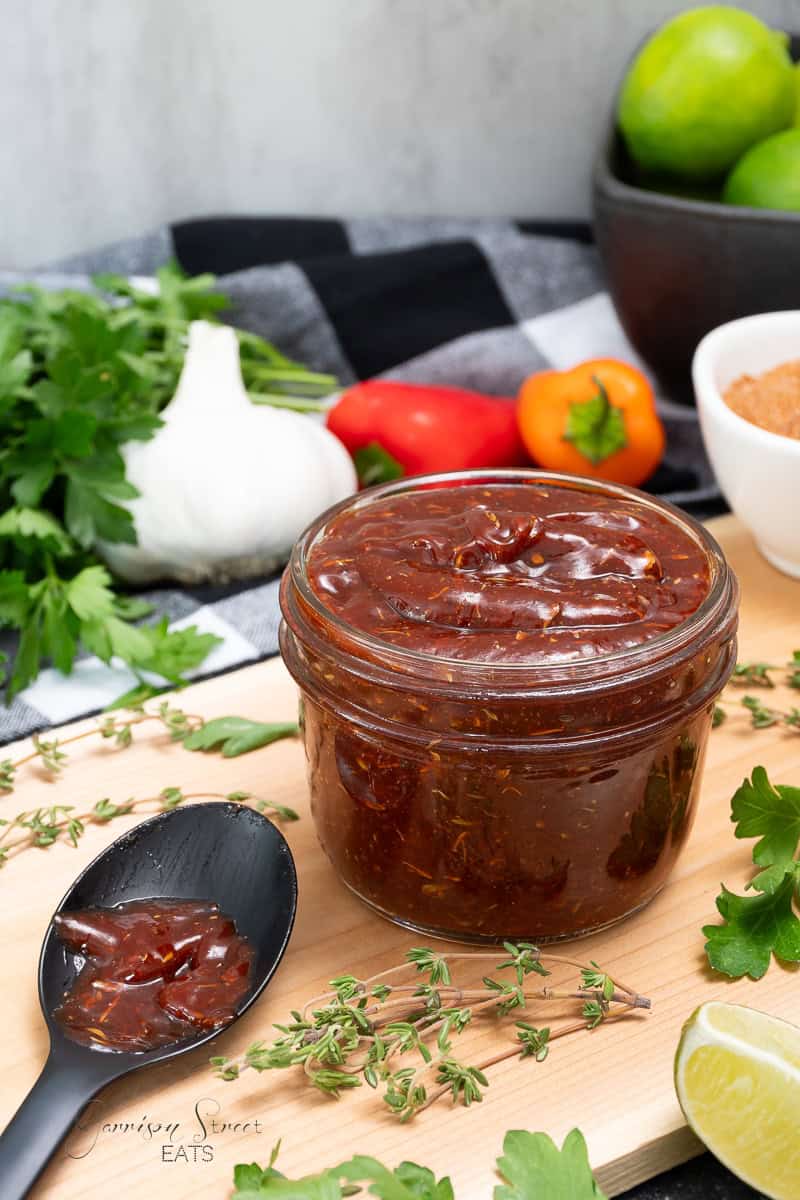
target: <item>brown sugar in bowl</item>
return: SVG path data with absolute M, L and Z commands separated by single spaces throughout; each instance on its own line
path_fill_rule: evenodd
M 763 313 L 721 325 L 702 340 L 694 355 L 692 375 L 702 434 L 709 460 L 721 489 L 732 510 L 753 535 L 761 553 L 772 565 L 790 576 L 800 578 L 800 440 L 762 426 L 767 405 L 763 405 L 757 424 L 726 403 L 726 395 L 736 381 L 748 376 L 756 385 L 777 369 L 797 362 L 800 345 L 800 309 Z M 783 415 L 786 399 L 782 396 L 778 404 Z M 779 407 L 772 399 L 771 410 Z
M 783 436 L 800 439 L 800 358 L 778 365 L 758 375 L 745 374 L 738 377 L 725 389 L 723 396 L 726 403 L 735 413 L 758 427 Z

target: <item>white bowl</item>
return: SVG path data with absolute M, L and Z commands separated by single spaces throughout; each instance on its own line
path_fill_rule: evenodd
M 691 369 L 703 438 L 713 470 L 730 507 L 753 534 L 761 552 L 770 563 L 789 575 L 800 578 L 800 440 L 766 431 L 734 413 L 723 400 L 723 391 L 742 374 L 756 375 L 782 363 L 800 358 L 800 310 L 760 314 L 735 320 L 715 328 L 701 340 L 695 352 Z

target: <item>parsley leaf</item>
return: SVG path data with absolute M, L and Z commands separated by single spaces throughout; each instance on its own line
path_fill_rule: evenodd
M 114 610 L 114 598 L 110 587 L 111 578 L 107 569 L 99 565 L 93 565 L 85 568 L 66 583 L 65 591 L 68 604 L 80 621 L 99 620 L 111 615 Z
M 237 1164 L 234 1169 L 234 1183 L 237 1190 L 237 1195 L 242 1191 L 258 1191 L 263 1181 L 267 1180 L 272 1177 L 285 1178 L 274 1167 L 262 1168 L 253 1162 L 252 1164 Z
M 103 640 L 101 631 L 96 631 L 99 639 L 95 644 L 106 653 L 110 648 L 112 653 L 124 658 L 137 671 L 159 676 L 166 682 L 157 683 L 140 676 L 138 683 L 107 705 L 105 711 L 135 707 L 166 691 L 184 686 L 187 682 L 185 673 L 193 670 L 204 662 L 210 651 L 223 640 L 216 635 L 199 631 L 195 625 L 170 631 L 167 618 L 163 617 L 153 625 L 141 625 L 133 629 L 122 621 L 106 618 L 106 630 L 112 634 L 107 645 Z M 114 597 L 114 613 L 122 612 L 134 618 L 149 610 L 151 606 L 121 603 L 119 597 Z M 119 635 L 124 630 L 126 640 L 121 644 Z M 130 632 L 136 637 L 135 643 L 127 638 Z
M 6 510 L 0 517 L 0 539 L 10 538 L 26 549 L 30 549 L 34 543 L 38 543 L 39 548 L 48 550 L 57 555 L 69 553 L 72 547 L 69 537 L 61 524 L 50 514 L 30 508 L 22 507 L 13 507 Z
M 327 1171 L 320 1174 L 291 1181 L 272 1168 L 261 1169 L 255 1164 L 236 1166 L 234 1176 L 236 1188 L 231 1200 L 259 1200 L 263 1197 L 269 1197 L 275 1200 L 341 1200 L 343 1193 L 334 1172 Z
M 69 478 L 66 489 L 65 522 L 70 532 L 81 546 L 89 548 L 98 540 L 136 544 L 136 534 L 132 515 L 128 510 L 108 499 L 99 489 L 93 488 L 74 478 Z
M 191 751 L 205 751 L 222 748 L 223 757 L 235 757 L 284 738 L 297 736 L 298 726 L 294 723 L 275 723 L 269 724 L 252 721 L 240 717 L 232 716 L 218 718 L 207 722 L 184 740 L 184 747 Z
M 606 1200 L 594 1179 L 589 1163 L 585 1139 L 576 1128 L 567 1135 L 561 1151 L 546 1134 L 512 1130 L 506 1134 L 503 1145 L 503 1156 L 498 1161 L 498 1171 L 506 1182 L 494 1188 L 494 1200 Z
M 206 658 L 213 648 L 223 640 L 215 634 L 201 632 L 194 625 L 170 631 L 167 618 L 163 617 L 153 625 L 139 626 L 137 630 L 147 637 L 150 647 L 148 656 L 137 664 L 144 669 L 155 672 L 174 683 L 181 683 L 185 673 L 198 667 Z
M 800 962 L 800 922 L 793 909 L 795 879 L 792 873 L 785 873 L 782 882 L 775 890 L 746 897 L 736 895 L 723 886 L 716 903 L 725 924 L 703 927 L 703 933 L 707 939 L 706 950 L 710 964 L 715 969 L 736 978 L 746 975 L 758 980 L 767 972 L 772 954 L 783 961 Z
M 362 1192 L 360 1185 L 367 1185 L 367 1192 L 381 1200 L 455 1200 L 450 1177 L 437 1178 L 429 1168 L 405 1161 L 392 1171 L 372 1156 L 358 1155 L 332 1169 L 291 1182 L 273 1166 L 278 1153 L 275 1147 L 268 1167 L 262 1169 L 256 1164 L 238 1164 L 234 1171 L 235 1192 L 231 1200 L 259 1200 L 263 1197 L 273 1197 L 277 1200 L 336 1200 Z M 512 1130 L 505 1135 L 502 1157 L 497 1160 L 497 1171 L 506 1182 L 494 1188 L 494 1200 L 607 1200 L 593 1179 L 583 1135 L 573 1128 L 560 1151 L 546 1134 Z
M 747 885 L 750 895 L 740 896 L 723 887 L 715 902 L 724 924 L 705 926 L 706 951 L 711 967 L 733 977 L 748 975 L 755 980 L 762 977 L 769 967 L 772 955 L 785 962 L 800 962 L 800 922 L 794 904 L 800 869 L 796 856 L 800 839 L 800 788 L 771 784 L 765 768 L 754 767 L 750 780 L 745 779 L 732 798 L 731 819 L 736 824 L 735 837 L 740 838 L 759 838 L 753 850 L 753 863 L 763 868 Z
M 603 461 L 627 445 L 627 437 L 623 410 L 611 403 L 607 390 L 598 376 L 593 376 L 593 380 L 598 389 L 597 394 L 586 401 L 577 401 L 570 406 L 566 427 L 563 437 L 565 441 L 571 442 L 580 453 L 595 465 Z
M 753 769 L 751 780 L 745 780 L 732 799 L 732 819 L 736 824 L 735 837 L 740 838 L 761 837 L 753 850 L 753 861 L 760 866 L 787 866 L 793 861 L 800 839 L 800 788 L 782 785 L 774 786 L 770 783 L 766 770 L 760 766 Z
M 151 672 L 175 687 L 185 683 L 184 672 L 198 666 L 220 639 L 212 634 L 198 632 L 196 626 L 170 631 L 165 618 L 151 626 L 135 626 L 118 614 L 126 605 L 120 605 L 111 588 L 111 578 L 105 567 L 95 564 L 84 568 L 68 579 L 61 578 L 52 566 L 45 578 L 34 584 L 26 584 L 23 572 L 0 571 L 0 622 L 21 629 L 21 637 L 8 688 L 10 698 L 35 679 L 43 660 L 50 659 L 56 667 L 66 673 L 70 671 L 80 642 L 106 663 L 117 657 L 138 670 Z M 129 606 L 132 614 L 138 616 L 142 607 Z
M 454 1194 L 450 1180 L 446 1177 L 437 1182 L 433 1172 L 426 1168 L 410 1162 L 403 1162 L 393 1172 L 371 1157 L 358 1155 L 336 1169 L 335 1174 L 353 1182 L 368 1183 L 370 1193 L 382 1200 L 453 1200 Z
M 125 692 L 121 694 L 104 707 L 104 712 L 111 712 L 122 709 L 131 709 L 141 707 L 146 701 L 173 689 L 175 685 L 169 684 L 160 687 L 141 681 Z
M 0 625 L 12 625 L 19 628 L 23 623 L 27 614 L 29 605 L 29 590 L 22 571 L 9 571 L 0 572 Z

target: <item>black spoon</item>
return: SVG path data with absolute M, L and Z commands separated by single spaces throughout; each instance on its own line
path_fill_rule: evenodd
M 84 870 L 59 904 L 57 911 L 99 906 L 110 907 L 125 901 L 153 899 L 190 899 L 215 901 L 255 949 L 252 989 L 236 1014 L 235 1021 L 262 992 L 282 959 L 293 925 L 297 900 L 296 874 L 290 850 L 278 829 L 254 810 L 235 803 L 207 803 L 183 807 L 147 820 L 114 842 Z M 86 1105 L 105 1085 L 141 1067 L 168 1060 L 206 1043 L 223 1030 L 205 1032 L 177 1043 L 142 1052 L 115 1052 L 80 1045 L 67 1037 L 52 1014 L 72 985 L 84 960 L 67 950 L 57 937 L 51 920 L 43 943 L 39 966 L 39 991 L 41 1007 L 50 1032 L 50 1053 L 38 1080 L 0 1138 L 0 1194 L 4 1200 L 22 1200 Z

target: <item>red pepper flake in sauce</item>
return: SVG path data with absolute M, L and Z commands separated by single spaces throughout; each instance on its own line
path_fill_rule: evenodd
M 81 1044 L 117 1050 L 144 1051 L 169 1044 L 229 1024 L 249 989 L 253 950 L 215 903 L 203 901 L 134 901 L 111 908 L 93 908 L 57 914 L 53 922 L 58 936 L 70 952 L 83 956 L 87 962 L 54 1015 L 68 1036 Z

